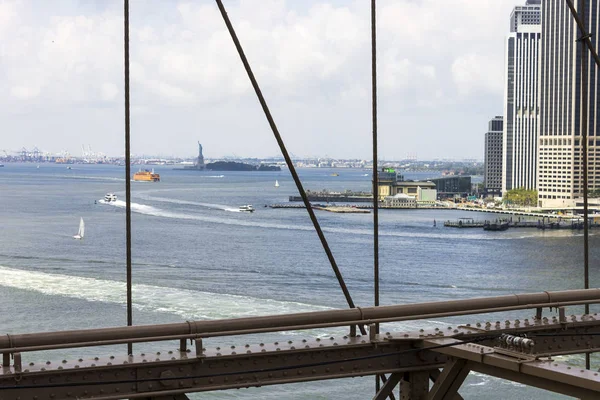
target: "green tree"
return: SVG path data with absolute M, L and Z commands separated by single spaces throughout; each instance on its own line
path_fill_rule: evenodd
M 537 190 L 528 190 L 524 188 L 517 188 L 507 191 L 504 196 L 503 201 L 507 204 L 521 206 L 531 206 L 537 204 L 538 194 Z

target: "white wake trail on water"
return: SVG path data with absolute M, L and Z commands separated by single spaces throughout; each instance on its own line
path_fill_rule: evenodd
M 241 219 L 232 219 L 185 213 L 168 211 L 152 206 L 136 203 L 131 203 L 131 211 L 139 213 L 158 217 L 209 222 L 219 224 L 253 227 L 259 227 L 269 229 L 275 229 L 313 231 L 314 227 L 307 225 L 291 225 L 263 222 L 256 219 L 247 220 Z M 380 230 L 378 235 L 385 236 L 407 238 L 413 238 L 452 239 L 491 240 L 499 240 L 522 239 L 535 236 L 522 235 L 518 237 L 514 237 L 491 235 L 463 234 L 408 232 L 388 231 Z M 372 236 L 373 232 L 369 229 L 322 227 L 323 232 L 349 235 Z M 177 200 L 167 199 L 167 202 L 192 205 L 198 205 L 222 209 L 226 211 L 240 211 L 237 209 L 232 209 L 220 208 L 225 206 L 208 203 L 200 203 L 182 200 Z M 126 203 L 121 200 L 110 202 L 99 200 L 100 203 L 122 208 L 126 208 Z
M 226 211 L 235 212 L 239 212 L 240 210 L 235 208 L 231 208 L 231 206 L 211 203 L 198 202 L 192 201 L 183 200 L 161 197 L 150 196 L 141 194 L 136 194 L 135 197 L 145 200 L 164 202 L 168 203 L 186 205 L 191 205 Z
M 126 180 L 123 178 L 114 177 L 100 176 L 78 175 L 58 175 L 57 177 L 68 179 L 72 179 L 91 180 L 112 181 L 120 181 L 124 182 Z
M 171 313 L 187 319 L 218 319 L 314 311 L 330 310 L 332 308 L 296 302 L 270 300 L 238 295 L 222 294 L 142 284 L 132 284 L 133 306 L 137 309 L 146 311 Z M 29 271 L 0 266 L 0 286 L 33 291 L 47 295 L 74 298 L 89 301 L 126 305 L 126 283 L 124 282 L 93 278 Z
M 188 320 L 208 320 L 320 311 L 334 310 L 334 308 L 291 301 L 283 301 L 238 295 L 215 293 L 142 284 L 133 284 L 132 288 L 133 308 L 143 311 L 174 314 Z M 67 297 L 87 301 L 126 305 L 126 283 L 120 281 L 23 270 L 0 265 L 0 286 L 36 292 L 46 295 Z M 412 321 L 385 323 L 386 328 L 396 331 L 414 330 L 429 327 L 433 324 L 442 326 L 447 323 L 429 320 Z M 316 335 L 343 334 L 347 327 L 333 327 L 299 331 L 293 334 L 306 335 Z M 292 334 L 286 331 L 282 334 Z

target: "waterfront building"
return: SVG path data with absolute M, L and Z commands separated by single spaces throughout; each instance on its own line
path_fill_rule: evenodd
M 541 15 L 540 78 L 539 82 L 540 98 L 540 116 L 538 146 L 537 182 L 539 207 L 554 207 L 573 206 L 583 196 L 582 165 L 582 147 L 581 138 L 582 118 L 581 72 L 582 50 L 588 51 L 585 46 L 576 41 L 580 35 L 576 24 L 564 0 L 545 0 L 542 5 Z M 587 110 L 589 177 L 589 190 L 600 189 L 600 168 L 594 168 L 600 165 L 600 127 L 598 113 L 600 109 L 600 99 L 598 95 L 598 71 L 593 60 L 588 56 L 588 69 L 586 90 Z M 584 13 L 587 31 L 592 34 L 592 45 L 598 50 L 600 34 L 598 20 L 599 0 L 586 0 Z M 574 0 L 575 7 L 581 10 L 581 1 Z
M 485 135 L 484 168 L 484 190 L 486 194 L 497 195 L 501 194 L 502 186 L 503 146 L 503 120 L 502 116 L 497 116 L 488 122 L 488 130 Z
M 421 181 L 405 180 L 403 175 L 390 168 L 384 168 L 378 172 L 378 182 L 379 200 L 384 201 L 389 197 L 393 197 L 400 194 L 410 196 L 414 198 L 416 202 L 431 202 L 431 200 L 435 201 L 437 194 L 436 188 L 434 183 L 430 181 Z
M 416 198 L 412 196 L 403 193 L 399 193 L 393 196 L 389 196 L 385 197 L 384 202 L 384 206 L 388 207 L 401 208 L 416 208 L 417 206 Z
M 505 52 L 504 111 L 505 121 L 503 129 L 502 169 L 501 188 L 503 193 L 509 190 L 517 188 L 536 189 L 537 141 L 540 108 L 538 84 L 539 68 L 539 52 L 541 33 L 540 17 L 541 11 L 540 1 L 528 0 L 524 6 L 518 6 L 513 9 L 510 19 L 510 32 L 506 39 Z
M 436 185 L 437 194 L 440 198 L 445 197 L 455 197 L 457 196 L 464 197 L 470 193 L 472 189 L 470 176 L 451 176 L 447 177 L 442 177 L 429 180 Z

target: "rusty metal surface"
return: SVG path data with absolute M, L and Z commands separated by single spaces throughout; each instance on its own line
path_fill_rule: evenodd
M 18 366 L 3 367 L 0 373 L 0 399 L 31 399 L 44 393 L 54 393 L 53 399 L 68 398 L 100 398 L 105 399 L 149 397 L 194 392 L 268 385 L 390 373 L 426 371 L 425 376 L 431 376 L 431 371 L 443 367 L 450 357 L 468 362 L 465 368 L 562 393 L 576 388 L 581 398 L 589 398 L 590 394 L 600 392 L 600 380 L 597 373 L 579 371 L 539 357 L 573 351 L 582 352 L 597 345 L 600 328 L 600 321 L 590 316 L 566 316 L 564 320 L 557 318 L 505 321 L 492 321 L 409 332 L 386 332 L 373 336 L 357 336 L 329 337 L 278 342 L 211 347 L 210 340 L 199 341 L 198 355 L 194 349 L 129 356 L 106 356 L 85 360 L 62 360 L 39 364 L 28 363 Z M 499 353 L 495 347 L 499 335 L 506 334 L 537 336 L 534 349 L 538 354 L 508 355 Z M 440 382 L 437 386 L 444 384 L 450 394 L 456 389 L 456 385 Z M 413 378 L 412 391 L 423 389 Z M 439 380 L 453 371 L 442 370 Z
M 466 360 L 469 369 L 490 375 L 523 383 L 552 391 L 582 398 L 600 398 L 600 373 L 593 371 L 564 365 L 551 359 L 528 357 L 524 355 L 520 357 L 497 353 L 493 347 L 477 344 L 465 343 L 453 338 L 437 338 L 424 340 L 424 347 L 434 347 L 442 345 L 454 344 L 456 345 L 439 348 L 433 351 L 459 359 Z
M 5 368 L 0 378 L 0 398 L 5 399 L 31 399 L 44 393 L 53 393 L 55 398 L 114 398 L 146 396 L 150 393 L 168 394 L 215 390 L 368 375 L 438 368 L 445 362 L 445 356 L 433 353 L 423 354 L 413 351 L 413 343 L 385 341 L 374 344 L 364 337 L 354 337 L 327 338 L 319 340 L 237 346 L 206 348 L 199 359 L 191 353 L 146 354 L 133 357 L 70 361 L 40 365 L 27 365 L 23 373 L 18 374 Z

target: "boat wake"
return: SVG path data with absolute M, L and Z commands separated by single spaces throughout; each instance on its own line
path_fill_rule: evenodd
M 219 319 L 331 310 L 334 308 L 291 301 L 283 301 L 239 295 L 206 292 L 184 289 L 142 284 L 132 284 L 133 307 L 142 311 L 174 314 L 189 320 Z M 0 266 L 0 286 L 29 291 L 51 296 L 59 296 L 89 301 L 126 305 L 126 283 L 112 280 L 24 270 Z M 385 324 L 390 328 L 402 330 L 411 330 L 436 324 L 444 325 L 444 322 L 422 320 Z M 286 332 L 286 334 L 323 334 L 325 330 L 315 330 L 299 332 Z M 346 332 L 346 327 L 326 329 L 328 335 L 334 332 Z
M 133 305 L 136 309 L 155 312 L 165 312 L 178 315 L 188 319 L 215 319 L 314 311 L 328 310 L 332 308 L 303 303 L 262 299 L 246 296 L 214 293 L 142 284 L 134 284 L 132 288 L 134 301 Z M 47 295 L 75 298 L 88 301 L 126 305 L 126 282 L 50 273 L 29 271 L 0 266 L 0 286 L 33 291 Z
M 224 218 L 211 216 L 192 214 L 180 212 L 168 211 L 152 206 L 136 203 L 131 203 L 131 208 L 132 212 L 158 217 L 209 222 L 219 224 L 254 227 L 259 227 L 269 229 L 275 229 L 309 231 L 314 231 L 313 227 L 309 225 L 290 225 L 257 221 L 256 219 L 249 220 Z M 472 240 L 506 240 L 527 238 L 529 237 L 525 235 L 517 236 L 504 236 L 485 234 L 482 232 L 478 234 L 452 233 L 443 233 L 438 230 L 430 233 L 426 232 L 404 232 L 379 230 L 379 235 L 383 236 L 409 238 L 417 238 Z M 228 206 L 157 197 L 135 195 L 137 197 L 149 200 L 161 201 L 179 204 L 200 206 L 218 209 L 231 212 L 240 212 L 239 208 L 235 209 Z M 355 229 L 331 227 L 323 227 L 322 230 L 329 233 L 348 235 L 369 236 L 373 235 L 372 230 L 356 228 Z M 125 201 L 120 200 L 109 202 L 102 200 L 97 200 L 100 203 L 122 208 L 126 207 Z M 528 238 L 536 237 L 538 236 L 532 235 Z
M 98 176 L 93 176 L 65 175 L 61 175 L 57 177 L 63 178 L 70 179 L 95 180 L 106 181 L 118 181 L 123 182 L 126 180 L 123 178 L 114 177 Z
M 136 194 L 135 197 L 140 198 L 146 200 L 162 202 L 185 205 L 191 205 L 220 210 L 232 212 L 240 212 L 239 208 L 231 208 L 231 206 L 209 203 L 198 202 L 159 197 L 143 195 Z

